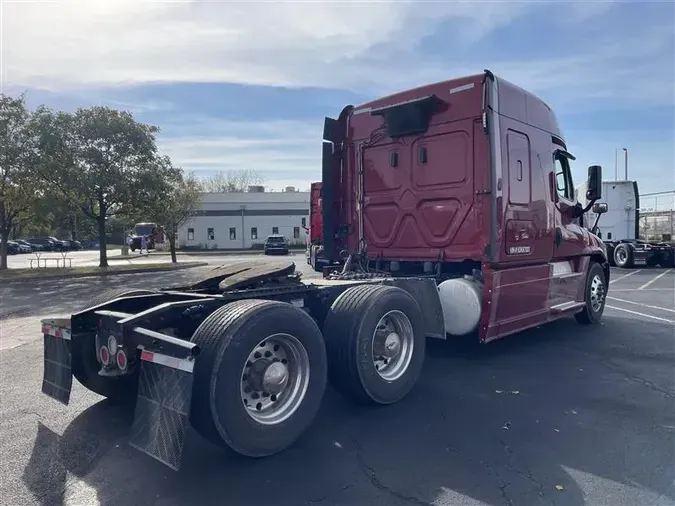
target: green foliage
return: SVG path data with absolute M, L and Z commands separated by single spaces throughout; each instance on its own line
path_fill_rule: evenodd
M 154 186 L 159 185 L 163 176 L 174 177 L 166 171 L 162 174 L 161 169 L 167 165 L 157 163 L 158 158 L 155 138 L 158 128 L 138 122 L 131 113 L 104 107 L 81 108 L 72 114 L 56 112 L 42 106 L 35 112 L 32 124 L 39 140 L 39 154 L 36 166 L 41 178 L 55 189 L 61 200 L 67 204 L 66 215 L 74 219 L 80 214 L 96 222 L 100 246 L 100 266 L 107 266 L 106 220 L 117 215 L 129 215 L 136 209 L 148 205 L 147 198 L 156 193 Z
M 0 230 L 2 236 L 2 262 L 0 268 L 6 267 L 6 244 L 9 234 L 32 232 L 43 235 L 57 231 L 61 237 L 98 237 L 100 245 L 100 267 L 107 267 L 106 236 L 110 233 L 122 235 L 125 221 L 154 221 L 164 226 L 175 253 L 175 231 L 194 211 L 199 204 L 201 185 L 192 175 L 185 176 L 180 168 L 174 167 L 170 158 L 158 155 L 155 136 L 160 131 L 157 127 L 138 122 L 131 113 L 100 106 L 77 110 L 73 113 L 55 111 L 42 105 L 32 113 L 27 110 L 23 96 L 16 98 L 0 95 Z
M 156 223 L 163 228 L 169 243 L 173 262 L 176 262 L 175 246 L 178 228 L 191 218 L 200 205 L 202 188 L 201 182 L 197 180 L 193 174 L 184 175 L 182 170 L 172 166 L 171 162 L 167 157 L 157 159 L 154 169 L 147 172 L 148 177 L 153 177 L 146 187 L 146 191 L 141 205 L 132 216 L 136 222 L 147 221 Z
M 34 174 L 31 170 L 31 154 L 33 150 L 33 138 L 28 127 L 29 115 L 23 95 L 18 98 L 13 98 L 2 94 L 0 98 L 0 252 L 0 269 L 7 269 L 7 244 L 12 228 L 21 222 L 28 221 L 32 214 L 33 202 L 39 192 L 38 184 Z

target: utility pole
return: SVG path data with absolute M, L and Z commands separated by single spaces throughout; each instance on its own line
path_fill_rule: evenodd
M 622 148 L 624 152 L 625 158 L 625 180 L 628 180 L 628 152 L 627 148 Z
M 615 148 L 615 181 L 618 181 L 618 148 Z

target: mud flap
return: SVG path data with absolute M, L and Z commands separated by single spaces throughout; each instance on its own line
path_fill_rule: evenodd
M 188 425 L 193 382 L 192 361 L 178 359 L 164 355 L 143 351 L 141 357 L 138 396 L 129 444 L 175 470 L 179 470 Z
M 44 369 L 42 387 L 42 393 L 61 403 L 68 405 L 72 387 L 72 372 L 71 343 L 70 339 L 64 336 L 58 337 L 43 332 L 44 342 Z

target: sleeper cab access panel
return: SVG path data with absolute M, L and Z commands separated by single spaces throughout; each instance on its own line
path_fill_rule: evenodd
M 445 258 L 482 258 L 485 243 L 481 235 L 485 225 L 483 216 L 489 206 L 489 200 L 482 195 L 489 187 L 489 142 L 482 125 L 483 87 L 482 74 L 399 93 L 361 106 L 353 112 L 350 122 L 352 152 L 350 158 L 356 175 L 361 162 L 363 166 L 363 231 L 369 258 L 375 258 L 418 261 Z M 388 125 L 399 120 L 394 112 L 387 118 L 387 108 L 407 102 L 420 101 L 420 97 L 434 97 L 429 126 L 424 133 L 391 138 L 384 132 L 378 136 L 384 122 Z

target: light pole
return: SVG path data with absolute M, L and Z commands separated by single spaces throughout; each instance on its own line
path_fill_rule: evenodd
M 625 173 L 625 180 L 628 180 L 628 152 L 627 148 L 622 148 L 622 150 L 624 151 L 624 155 Z

